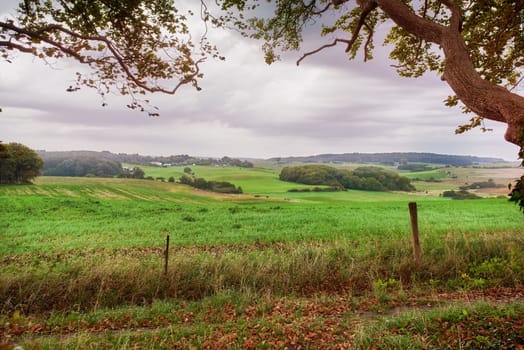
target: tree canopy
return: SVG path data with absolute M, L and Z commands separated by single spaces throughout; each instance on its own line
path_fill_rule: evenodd
M 43 166 L 43 162 L 36 152 L 22 144 L 16 143 L 2 144 L 0 141 L 0 184 L 20 184 L 29 183 L 40 174 L 40 170 Z
M 149 92 L 157 92 L 173 94 L 183 85 L 189 84 L 199 90 L 198 81 L 202 76 L 199 66 L 208 56 L 219 57 L 215 48 L 203 36 L 196 41 L 192 40 L 186 19 L 194 13 L 176 8 L 173 0 L 61 0 L 57 1 L 45 0 L 25 0 L 20 2 L 15 18 L 0 19 L 0 57 L 10 62 L 13 58 L 12 51 L 31 54 L 43 60 L 69 58 L 89 67 L 90 71 L 86 74 L 78 72 L 75 85 L 69 86 L 68 91 L 75 91 L 84 86 L 96 89 L 102 97 L 112 92 L 132 96 L 128 108 L 143 110 L 153 115 L 159 114 L 152 109 L 146 110 L 149 101 L 142 96 Z

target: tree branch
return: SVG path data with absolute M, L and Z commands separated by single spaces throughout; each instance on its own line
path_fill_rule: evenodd
M 357 39 L 361 29 L 364 24 L 367 17 L 373 10 L 377 8 L 377 2 L 368 0 L 364 5 L 364 7 L 362 7 L 362 11 L 359 17 L 359 21 L 358 21 L 357 25 L 352 34 L 352 38 L 351 38 L 345 51 L 345 52 L 349 52 Z
M 461 20 L 462 13 L 461 9 L 457 4 L 452 1 L 446 0 L 438 0 L 441 4 L 445 5 L 451 12 L 450 25 L 450 29 L 455 31 L 460 32 Z
M 369 50 L 369 46 L 371 43 L 373 38 L 373 34 L 374 32 L 370 26 L 366 23 L 365 25 L 369 32 L 367 39 L 364 45 L 364 62 L 366 62 L 370 54 Z
M 63 30 L 65 33 L 65 29 L 57 25 L 49 25 L 42 28 L 36 31 L 32 31 L 16 26 L 12 23 L 0 22 L 0 27 L 7 29 L 19 34 L 25 35 L 26 37 L 36 39 L 45 42 L 58 49 L 64 53 L 73 57 L 81 63 L 85 63 L 84 58 L 75 51 L 71 49 L 64 46 L 58 42 L 50 39 L 44 36 L 42 34 L 56 30 Z
M 299 65 L 301 61 L 307 57 L 315 54 L 327 48 L 332 47 L 336 45 L 341 42 L 344 43 L 349 44 L 349 40 L 341 39 L 335 39 L 332 43 L 323 45 L 315 50 L 308 52 L 302 55 L 302 56 L 296 63 L 297 67 Z
M 56 24 L 47 25 L 37 30 L 33 31 L 18 27 L 13 24 L 4 22 L 0 22 L 0 28 L 4 28 L 31 38 L 40 40 L 56 48 L 62 52 L 74 58 L 81 63 L 86 64 L 90 64 L 97 61 L 87 61 L 77 52 L 72 49 L 67 47 L 56 41 L 48 38 L 42 34 L 58 31 L 71 37 L 87 41 L 103 42 L 111 53 L 118 65 L 123 71 L 128 79 L 141 88 L 151 93 L 160 92 L 173 95 L 183 85 L 192 82 L 199 73 L 199 64 L 206 60 L 202 58 L 193 63 L 195 68 L 193 72 L 181 78 L 178 84 L 171 89 L 167 89 L 156 86 L 152 87 L 134 75 L 126 63 L 123 56 L 120 52 L 109 39 L 103 36 L 87 36 L 75 32 Z M 18 45 L 11 43 L 10 47 L 18 49 Z M 33 52 L 32 50 L 28 51 L 25 47 L 21 52 Z
M 332 5 L 332 3 L 328 3 L 324 8 L 318 11 L 313 11 L 312 14 L 315 15 L 320 15 L 328 10 Z
M 324 45 L 320 47 L 315 50 L 303 54 L 301 58 L 296 62 L 297 66 L 298 66 L 302 60 L 311 55 L 313 55 L 329 47 L 332 47 L 339 43 L 346 43 L 347 45 L 345 52 L 349 52 L 358 38 L 358 37 L 363 26 L 367 25 L 365 21 L 367 17 L 373 10 L 377 8 L 377 3 L 371 0 L 367 0 L 363 6 L 362 11 L 359 17 L 359 20 L 352 34 L 352 36 L 349 40 L 343 39 L 335 39 L 332 43 Z M 370 30 L 370 33 L 367 39 L 365 46 L 366 52 L 372 37 L 372 30 Z M 366 58 L 368 56 L 365 54 Z
M 380 8 L 399 26 L 416 36 L 428 42 L 439 44 L 441 43 L 443 32 L 444 34 L 445 27 L 428 19 L 420 17 L 413 12 L 412 8 L 407 5 L 401 0 L 375 0 Z
M 0 41 L 0 47 L 5 47 L 9 50 L 11 50 L 15 49 L 22 52 L 29 53 L 33 53 L 33 51 L 31 48 L 25 47 L 21 45 L 14 43 L 10 41 Z

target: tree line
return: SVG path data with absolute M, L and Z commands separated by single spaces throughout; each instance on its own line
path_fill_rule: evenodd
M 74 158 L 53 158 L 45 160 L 42 175 L 47 176 L 60 176 L 83 177 L 87 176 L 98 177 L 114 177 L 124 173 L 121 163 L 114 161 L 91 157 L 78 157 Z
M 390 165 L 399 165 L 404 166 L 409 163 L 426 163 L 459 166 L 469 166 L 476 164 L 500 162 L 504 162 L 504 160 L 499 158 L 451 155 L 430 153 L 404 152 L 394 152 L 390 153 L 354 153 L 332 154 L 324 154 L 311 156 L 295 157 L 272 158 L 269 160 L 281 163 L 291 163 L 293 162 L 308 163 L 372 163 Z
M 41 150 L 37 152 L 46 162 L 50 159 L 85 158 L 92 158 L 103 159 L 116 162 L 143 165 L 150 165 L 156 163 L 173 166 L 200 165 L 234 166 L 247 168 L 251 168 L 255 165 L 248 161 L 225 156 L 221 158 L 200 158 L 184 154 L 180 155 L 160 156 L 146 156 L 138 154 L 114 153 L 107 151 L 98 152 L 94 151 L 68 151 L 50 152 Z
M 300 166 L 284 167 L 279 176 L 280 180 L 310 185 L 324 185 L 336 188 L 375 191 L 414 191 L 415 189 L 408 178 L 400 176 L 397 174 L 378 167 L 367 166 L 358 168 L 354 170 L 340 169 L 324 165 L 302 165 Z

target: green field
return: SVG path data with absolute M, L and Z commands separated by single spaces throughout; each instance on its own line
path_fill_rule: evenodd
M 278 242 L 313 240 L 345 240 L 358 241 L 374 239 L 398 239 L 409 236 L 409 217 L 406 204 L 411 201 L 418 202 L 421 232 L 432 239 L 452 232 L 460 233 L 520 232 L 524 221 L 515 219 L 515 208 L 504 199 L 487 199 L 479 201 L 454 201 L 426 195 L 356 191 L 328 193 L 291 193 L 279 191 L 282 187 L 294 185 L 286 183 L 271 187 L 271 183 L 279 181 L 266 176 L 266 181 L 257 185 L 256 170 L 247 170 L 244 180 L 245 187 L 267 191 L 254 194 L 216 196 L 181 185 L 155 181 L 124 179 L 39 178 L 36 185 L 0 187 L 0 195 L 5 207 L 1 214 L 4 241 L 0 246 L 0 254 L 17 254 L 28 252 L 90 248 L 137 247 L 161 246 L 166 234 L 171 234 L 172 244 L 179 245 L 230 244 L 280 241 Z M 227 177 L 228 169 L 220 169 L 214 177 L 202 171 L 209 178 L 236 181 L 244 170 L 238 170 L 232 178 Z
M 243 188 L 244 195 L 226 195 L 200 191 L 180 184 L 149 180 L 42 177 L 33 185 L 0 186 L 0 259 L 2 263 L 0 270 L 0 338 L 8 339 L 8 344 L 22 344 L 28 348 L 133 348 L 133 344 L 152 349 L 185 348 L 285 348 L 297 343 L 312 349 L 326 343 L 334 348 L 350 336 L 357 348 L 388 335 L 383 349 L 398 341 L 425 348 L 418 338 L 398 337 L 388 327 L 358 315 L 368 311 L 377 317 L 400 305 L 441 305 L 430 296 L 442 293 L 500 293 L 500 288 L 520 290 L 524 279 L 524 216 L 504 198 L 458 201 L 438 197 L 440 189 L 421 186 L 432 183 L 416 182 L 419 191 L 412 193 L 393 193 L 354 191 L 323 193 L 303 193 L 287 192 L 290 188 L 309 187 L 278 181 L 278 168 L 242 168 L 193 166 L 194 175 L 210 180 L 227 181 Z M 441 189 L 451 189 L 465 181 L 500 174 L 496 181 L 507 181 L 506 173 L 494 170 L 452 168 L 453 176 L 441 177 Z M 423 265 L 414 265 L 411 256 L 408 202 L 417 201 L 423 254 Z M 147 176 L 179 178 L 183 173 L 183 167 L 144 167 Z M 519 298 L 507 298 L 513 302 L 501 306 L 501 313 L 511 313 L 512 321 L 524 320 L 524 309 Z M 169 233 L 172 251 L 168 274 L 164 274 L 163 247 Z M 422 313 L 420 335 L 432 329 Z M 481 306 L 471 305 L 466 308 L 471 315 L 483 310 Z M 463 314 L 456 324 L 470 320 Z M 517 339 L 520 333 L 506 335 L 509 339 Z M 423 175 L 433 176 L 442 170 L 435 170 Z M 457 311 L 442 311 L 455 316 Z M 318 334 L 326 335 L 325 343 Z

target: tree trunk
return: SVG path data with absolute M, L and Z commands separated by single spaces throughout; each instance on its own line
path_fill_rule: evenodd
M 442 79 L 446 81 L 455 93 L 466 106 L 478 115 L 486 119 L 502 122 L 507 124 L 505 139 L 510 142 L 517 145 L 522 146 L 524 142 L 522 133 L 524 130 L 524 97 L 513 93 L 500 86 L 483 79 L 475 69 L 468 54 L 468 50 L 461 35 L 450 31 L 445 33 L 440 44 L 445 54 L 445 67 Z

